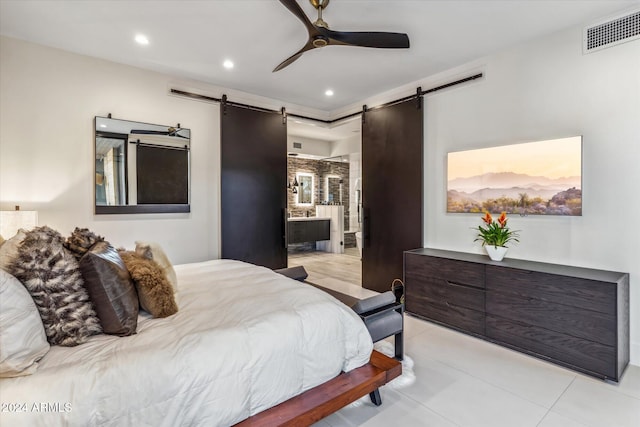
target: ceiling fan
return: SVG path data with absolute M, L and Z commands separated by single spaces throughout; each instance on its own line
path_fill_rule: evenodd
M 305 52 L 312 49 L 324 47 L 328 45 L 340 45 L 379 48 L 409 48 L 409 39 L 407 34 L 403 33 L 381 32 L 343 32 L 330 30 L 327 23 L 322 18 L 322 12 L 328 5 L 330 0 L 308 0 L 318 12 L 318 19 L 312 23 L 308 18 L 296 0 L 280 0 L 281 3 L 299 19 L 300 19 L 307 29 L 309 37 L 306 43 L 300 50 L 277 66 L 272 72 L 278 71 L 286 67 L 298 59 Z

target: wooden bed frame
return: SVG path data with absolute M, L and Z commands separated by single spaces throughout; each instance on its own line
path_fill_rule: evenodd
M 374 392 L 380 387 L 402 374 L 401 363 L 374 350 L 368 363 L 347 373 L 342 373 L 331 380 L 307 391 L 284 402 L 249 418 L 235 425 L 234 427 L 263 427 L 286 426 L 308 426 L 316 422 L 364 396 Z

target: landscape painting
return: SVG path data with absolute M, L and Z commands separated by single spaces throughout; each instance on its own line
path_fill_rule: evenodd
M 456 213 L 480 213 L 486 211 L 493 213 L 505 212 L 526 215 L 559 215 L 578 216 L 582 215 L 582 190 L 581 186 L 582 152 L 582 136 L 575 137 L 448 153 L 447 158 L 447 212 Z

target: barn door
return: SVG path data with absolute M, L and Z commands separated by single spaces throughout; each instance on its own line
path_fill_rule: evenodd
M 362 287 L 381 292 L 389 290 L 393 279 L 403 277 L 403 251 L 423 247 L 423 111 L 420 98 L 364 112 L 362 130 L 363 247 L 362 266 Z
M 222 258 L 240 260 L 274 269 L 287 267 L 286 231 L 287 135 L 286 124 L 281 114 L 222 104 L 221 109 L 221 226 Z

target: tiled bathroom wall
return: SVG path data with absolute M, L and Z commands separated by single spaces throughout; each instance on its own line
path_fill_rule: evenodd
M 345 230 L 349 229 L 350 186 L 349 172 L 350 168 L 349 162 L 338 162 L 288 157 L 288 183 L 293 185 L 297 173 L 308 173 L 314 175 L 313 192 L 313 205 L 308 205 L 300 206 L 296 204 L 296 195 L 290 187 L 288 190 L 288 208 L 292 217 L 306 216 L 308 211 L 309 216 L 315 216 L 315 204 L 321 204 L 326 198 L 326 176 L 339 176 L 342 180 L 342 203 L 345 209 L 344 216 L 344 221 Z M 338 192 L 339 182 L 333 182 L 331 191 L 336 195 Z

